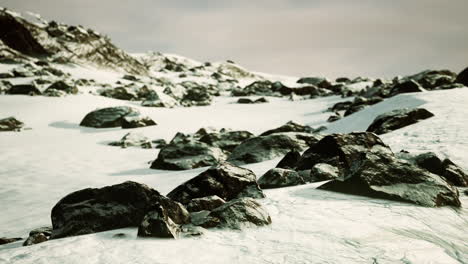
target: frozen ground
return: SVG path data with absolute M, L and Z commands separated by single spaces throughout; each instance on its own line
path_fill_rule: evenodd
M 266 191 L 267 198 L 262 200 L 271 214 L 273 224 L 269 227 L 245 230 L 241 232 L 212 230 L 199 238 L 182 239 L 174 241 L 158 239 L 136 239 L 136 229 L 132 228 L 57 240 L 22 248 L 21 242 L 0 246 L 0 263 L 257 263 L 468 263 L 468 223 L 467 196 L 460 194 L 464 208 L 457 210 L 450 208 L 426 208 L 400 203 L 334 193 L 315 189 L 320 183 Z M 15 116 L 32 129 L 19 132 L 5 132 L 0 134 L 0 202 L 0 235 L 9 237 L 24 236 L 33 228 L 50 225 L 50 210 L 59 199 L 70 192 L 87 187 L 99 187 L 130 180 L 147 184 L 163 193 L 167 193 L 182 182 L 195 176 L 204 169 L 176 172 L 150 170 L 148 162 L 156 158 L 158 151 L 133 148 L 123 149 L 106 145 L 107 142 L 120 139 L 129 130 L 84 128 L 77 126 L 85 114 L 98 107 L 133 104 L 129 102 L 91 95 L 79 95 L 62 98 L 15 96 L 0 96 L 0 116 Z M 329 125 L 331 133 L 364 130 L 378 114 L 397 108 L 422 106 L 434 113 L 435 117 L 383 136 L 384 141 L 390 145 L 395 152 L 404 149 L 414 152 L 435 151 L 448 156 L 468 170 L 468 88 L 397 96 Z M 212 106 L 166 109 L 137 107 L 160 125 L 137 130 L 153 139 L 163 138 L 169 140 L 177 132 L 194 132 L 201 127 L 212 126 L 219 128 L 245 129 L 255 133 L 276 127 L 288 121 L 293 120 L 314 126 L 324 125 L 329 113 L 322 112 L 341 98 L 333 97 L 293 102 L 273 97 L 268 104 L 248 105 L 234 104 L 235 98 L 219 97 Z M 247 166 L 259 176 L 277 164 L 277 160 Z M 119 231 L 130 235 L 120 240 L 111 236 Z

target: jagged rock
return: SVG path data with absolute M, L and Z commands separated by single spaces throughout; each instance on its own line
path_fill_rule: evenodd
M 305 77 L 298 80 L 297 83 L 304 84 L 308 84 L 316 86 L 322 88 L 328 88 L 332 85 L 331 84 L 326 78 L 316 77 Z
M 356 133 L 342 134 L 334 134 L 328 135 L 306 150 L 296 165 L 296 170 L 310 170 L 315 165 L 319 163 L 325 163 L 337 167 L 340 171 L 340 175 L 348 168 L 351 166 L 352 162 L 364 154 L 373 151 L 381 151 L 393 155 L 393 153 L 390 149 L 379 137 L 372 133 L 366 132 L 354 132 Z
M 402 201 L 430 207 L 441 206 L 452 206 L 459 207 L 461 206 L 457 189 L 438 176 L 420 168 L 410 163 L 396 159 L 393 155 L 386 152 L 372 151 L 363 154 L 351 161 L 344 176 L 344 180 L 335 180 L 327 183 L 319 187 L 321 189 L 352 194 L 392 200 Z
M 20 121 L 13 117 L 7 117 L 9 118 L 0 119 L 0 131 L 19 131 L 23 128 L 24 124 L 24 123 Z
M 140 133 L 136 132 L 128 132 L 121 140 L 109 143 L 109 145 L 114 146 L 119 146 L 123 148 L 132 147 L 140 147 L 146 149 L 152 148 L 152 143 L 147 137 Z
M 123 118 L 121 127 L 125 129 L 136 128 L 151 126 L 157 125 L 157 123 L 150 118 L 149 117 L 145 117 L 128 115 L 124 117 Z
M 277 165 L 276 168 L 289 169 L 291 169 L 295 167 L 301 156 L 300 152 L 296 150 L 291 150 L 285 155 Z
M 0 245 L 2 245 L 12 243 L 18 241 L 23 239 L 21 238 L 12 238 L 0 237 Z
M 192 199 L 186 206 L 188 211 L 191 212 L 197 212 L 205 210 L 210 211 L 226 203 L 223 199 L 215 195 L 211 196 L 209 196 L 205 197 Z
M 266 172 L 263 176 L 259 178 L 258 182 L 259 186 L 263 189 L 278 188 L 299 185 L 307 183 L 297 172 L 293 170 L 277 168 L 273 168 Z
M 391 111 L 383 114 L 376 117 L 367 130 L 369 132 L 373 132 L 377 134 L 382 134 L 390 132 L 409 125 L 417 123 L 418 121 L 426 119 L 434 116 L 435 115 L 423 108 L 418 108 L 412 109 L 408 108 L 404 108 Z
M 183 204 L 189 204 L 192 199 L 200 198 L 215 195 L 227 201 L 237 198 L 245 197 L 262 198 L 265 196 L 258 186 L 255 174 L 250 170 L 235 166 L 229 163 L 225 162 L 215 166 L 214 166 L 203 172 L 197 176 L 177 187 L 167 195 L 170 198 Z
M 460 167 L 453 163 L 450 159 L 446 159 L 442 160 L 436 154 L 432 152 L 426 152 L 428 153 L 423 153 L 416 156 L 411 160 L 420 167 L 425 169 L 444 178 L 451 183 L 456 186 L 463 187 L 468 187 L 468 174 Z
M 177 224 L 176 225 L 173 221 L 167 214 L 165 209 L 161 206 L 157 206 L 147 213 L 143 219 L 138 229 L 138 237 L 148 237 L 171 238 L 179 238 L 180 228 Z
M 314 133 L 315 131 L 312 127 L 305 125 L 300 124 L 293 121 L 290 121 L 285 124 L 277 128 L 273 129 L 264 132 L 259 136 L 265 136 L 270 135 L 275 133 L 294 132 L 310 133 Z
M 292 150 L 296 150 L 301 151 L 320 140 L 321 136 L 317 134 L 313 134 L 292 132 L 287 132 L 285 133 L 277 133 L 264 136 L 255 137 L 247 140 L 235 148 L 229 156 L 227 161 L 237 164 L 244 164 L 261 162 L 285 155 L 287 153 Z
M 64 197 L 56 204 L 52 210 L 51 215 L 53 229 L 51 238 L 57 238 L 80 235 L 133 226 L 139 226 L 143 218 L 151 207 L 162 200 L 163 196 L 157 191 L 145 185 L 134 182 L 128 181 L 123 183 L 105 187 L 99 189 L 93 188 L 89 188 L 74 192 Z
M 421 92 L 424 91 L 422 87 L 416 82 L 412 80 L 411 80 L 401 83 L 398 84 L 393 87 L 390 92 L 390 96 L 394 96 L 398 94 L 405 93 Z
M 40 95 L 41 93 L 39 89 L 33 84 L 32 83 L 30 84 L 23 84 L 13 85 L 8 91 L 7 89 L 7 94 L 11 94 L 30 95 Z
M 61 80 L 55 82 L 48 87 L 45 92 L 50 89 L 54 89 L 57 90 L 62 91 L 69 94 L 77 94 L 78 92 L 78 88 L 75 86 L 67 83 L 67 82 Z
M 237 146 L 246 140 L 255 136 L 247 131 L 227 131 L 221 130 L 223 131 L 207 133 L 198 140 L 207 144 L 214 147 L 217 147 L 225 151 L 230 152 Z
M 81 121 L 80 126 L 92 127 L 97 128 L 102 128 L 121 127 L 125 121 L 123 120 L 127 117 L 133 118 L 134 117 L 139 117 L 140 113 L 137 109 L 126 106 L 120 106 L 116 107 L 111 107 L 99 109 L 91 112 L 87 114 L 83 120 Z
M 315 182 L 328 180 L 337 179 L 339 176 L 339 169 L 331 165 L 324 163 L 316 163 L 312 168 L 310 173 L 310 177 L 311 181 Z
M 242 198 L 230 201 L 212 211 L 207 217 L 203 225 L 210 227 L 214 227 L 236 229 L 241 229 L 245 227 L 250 227 L 265 226 L 272 223 L 270 215 L 265 208 L 252 198 Z
M 186 142 L 183 141 L 179 142 L 177 140 L 172 141 L 161 149 L 157 158 L 151 165 L 151 169 L 176 170 L 185 170 L 214 165 L 226 159 L 226 156 L 220 148 L 214 147 L 202 142 L 194 140 L 190 140 Z
M 467 87 L 468 87 L 468 67 L 467 67 L 457 75 L 455 82 L 462 84 Z

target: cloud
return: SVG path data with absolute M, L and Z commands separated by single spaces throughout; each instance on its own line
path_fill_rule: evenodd
M 468 17 L 466 11 L 468 4 L 466 0 L 439 1 L 435 0 L 355 0 L 265 0 L 251 1 L 243 0 L 233 1 L 211 0 L 185 1 L 180 0 L 166 1 L 123 1 L 107 0 L 93 1 L 89 0 L 75 1 L 39 0 L 34 1 L 20 0 L 4 0 L 5 6 L 22 11 L 29 10 L 40 13 L 47 18 L 92 27 L 110 36 L 116 44 L 132 52 L 154 50 L 175 53 L 203 61 L 211 61 L 231 59 L 253 70 L 301 76 L 311 75 L 340 76 L 384 76 L 389 77 L 399 74 L 408 74 L 429 68 L 447 68 L 458 71 L 467 66 L 468 58 Z

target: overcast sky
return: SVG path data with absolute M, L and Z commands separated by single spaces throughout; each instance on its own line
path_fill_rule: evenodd
M 447 68 L 458 72 L 468 65 L 468 0 L 257 0 L 139 0 L 1 0 L 0 5 L 18 11 L 32 11 L 41 14 L 44 18 L 93 28 L 110 36 L 117 45 L 130 52 L 145 52 L 150 50 L 174 53 L 202 61 L 217 61 L 231 59 L 251 70 L 299 76 L 322 75 L 330 77 L 345 76 L 353 77 L 358 76 L 388 77 L 413 73 L 426 69 L 436 69 Z

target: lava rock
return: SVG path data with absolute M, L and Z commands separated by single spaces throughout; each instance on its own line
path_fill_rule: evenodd
M 301 157 L 301 155 L 299 151 L 295 150 L 290 150 L 277 165 L 276 168 L 289 169 L 294 168 L 297 163 Z
M 305 184 L 306 182 L 297 172 L 293 170 L 277 168 L 273 168 L 266 172 L 263 176 L 259 178 L 258 182 L 259 186 L 263 189 L 278 188 Z
M 140 113 L 137 109 L 126 106 L 120 106 L 116 107 L 111 107 L 99 109 L 91 112 L 87 114 L 81 122 L 80 126 L 99 128 L 104 128 L 121 127 L 125 122 L 125 117 L 139 117 Z
M 53 229 L 51 238 L 59 238 L 87 234 L 126 227 L 139 226 L 143 218 L 148 211 L 155 203 L 159 203 L 162 199 L 162 195 L 157 191 L 145 185 L 134 182 L 128 181 L 123 183 L 105 187 L 99 189 L 89 188 L 74 192 L 61 199 L 52 209 L 51 216 Z
M 418 121 L 426 119 L 434 116 L 435 115 L 423 108 L 417 108 L 413 109 L 407 108 L 399 109 L 377 116 L 368 128 L 366 132 L 373 132 L 377 134 L 382 134 L 390 132 L 409 125 L 417 123 Z
M 263 198 L 264 196 L 256 181 L 256 175 L 250 170 L 235 166 L 229 163 L 225 162 L 215 166 L 214 166 L 188 181 L 178 186 L 167 195 L 171 199 L 185 205 L 190 203 L 193 199 L 216 195 L 225 201 L 229 201 L 236 198 L 246 197 Z
M 9 118 L 0 119 L 0 131 L 19 131 L 23 128 L 24 124 L 24 123 L 20 121 L 13 117 L 7 117 Z
M 209 196 L 205 197 L 192 199 L 187 205 L 187 210 L 190 212 L 197 212 L 205 210 L 210 211 L 226 203 L 226 201 L 219 197 L 215 195 L 211 196 Z
M 234 149 L 228 158 L 228 161 L 237 164 L 244 164 L 255 163 L 273 159 L 284 155 L 293 150 L 301 151 L 320 140 L 323 137 L 317 134 L 289 132 L 285 133 L 276 133 L 252 138 L 245 141 Z

